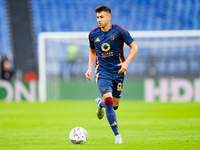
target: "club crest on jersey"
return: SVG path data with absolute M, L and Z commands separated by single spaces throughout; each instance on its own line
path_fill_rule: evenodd
M 103 86 L 101 90 L 104 92 L 106 91 L 106 88 L 104 87 Z
M 104 43 L 101 45 L 101 49 L 104 51 L 109 51 L 110 49 L 110 45 L 108 43 Z
M 115 35 L 113 33 L 111 36 L 110 34 L 110 39 L 113 40 L 115 40 Z
M 94 41 L 96 42 L 100 42 L 100 39 L 98 38 Z

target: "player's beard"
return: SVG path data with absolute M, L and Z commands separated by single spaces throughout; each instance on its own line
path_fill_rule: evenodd
M 104 24 L 101 22 L 99 23 L 98 23 L 100 28 L 105 28 L 108 24 L 109 23 Z
M 101 22 L 97 24 L 99 24 L 99 27 L 103 27 L 103 24 Z

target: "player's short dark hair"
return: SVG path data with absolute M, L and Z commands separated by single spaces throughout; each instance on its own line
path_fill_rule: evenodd
M 99 6 L 95 9 L 95 13 L 99 13 L 103 11 L 107 12 L 111 14 L 111 9 L 107 6 Z

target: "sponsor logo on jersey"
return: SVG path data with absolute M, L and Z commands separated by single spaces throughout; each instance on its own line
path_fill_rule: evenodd
M 96 42 L 100 42 L 100 39 L 98 38 L 94 41 Z
M 111 36 L 110 34 L 110 39 L 113 40 L 115 40 L 115 35 L 113 33 Z
M 102 57 L 109 57 L 113 56 L 113 52 L 104 52 L 106 53 L 101 53 L 102 55 Z
M 101 46 L 102 51 L 109 51 L 110 49 L 110 45 L 107 43 L 103 43 Z

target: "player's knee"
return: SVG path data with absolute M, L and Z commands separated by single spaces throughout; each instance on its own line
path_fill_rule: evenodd
M 107 97 L 104 99 L 105 105 L 109 105 L 113 104 L 113 99 L 111 97 Z
M 116 110 L 118 109 L 118 106 L 115 106 L 113 107 L 115 111 Z

